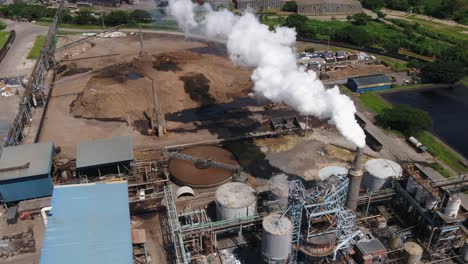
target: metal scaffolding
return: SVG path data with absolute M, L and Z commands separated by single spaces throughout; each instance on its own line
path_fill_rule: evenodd
M 44 85 L 47 73 L 51 65 L 49 64 L 55 64 L 55 62 L 53 50 L 57 41 L 56 34 L 57 34 L 61 18 L 63 3 L 63 1 L 58 8 L 52 23 L 50 27 L 43 47 L 39 59 L 37 60 L 30 78 L 27 84 L 26 88 L 21 97 L 19 105 L 19 110 L 11 127 L 5 142 L 4 141 L 4 146 L 21 145 L 25 137 L 24 128 L 31 123 L 31 117 L 32 107 L 37 105 L 44 104 L 46 99 L 44 95 Z M 1 147 L 0 149 L 0 155 L 1 153 Z
M 188 263 L 186 257 L 184 243 L 182 235 L 180 223 L 179 223 L 173 194 L 171 185 L 167 184 L 164 188 L 165 197 L 166 203 L 166 207 L 169 225 L 170 230 L 171 234 L 171 238 L 174 248 L 175 261 L 177 264 L 184 263 L 182 264 Z
M 290 264 L 296 264 L 297 262 L 298 248 L 300 243 L 301 237 L 301 226 L 303 205 L 305 200 L 304 194 L 305 188 L 301 181 L 296 180 L 290 182 L 289 193 L 289 201 L 290 205 L 289 216 L 293 224 L 292 241 L 292 248 L 290 260 Z

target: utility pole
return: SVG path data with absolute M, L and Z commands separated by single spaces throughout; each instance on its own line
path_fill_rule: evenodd
M 141 59 L 143 55 L 143 38 L 141 29 L 141 25 L 139 25 L 139 36 L 140 46 L 139 59 Z
M 104 30 L 105 28 L 105 26 L 103 17 L 103 13 L 101 13 L 102 27 Z

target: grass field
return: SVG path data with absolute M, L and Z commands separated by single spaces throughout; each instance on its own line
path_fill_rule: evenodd
M 27 59 L 38 59 L 40 56 L 42 47 L 43 47 L 45 40 L 45 36 L 41 36 L 43 35 L 36 37 L 35 43 L 34 44 L 27 57 Z
M 384 109 L 390 108 L 393 106 L 392 105 L 383 99 L 378 93 L 372 92 L 368 92 L 361 94 L 358 96 L 359 100 L 362 104 L 364 107 L 377 114 L 381 114 Z
M 427 28 L 450 37 L 466 40 L 468 40 L 468 34 L 463 33 L 463 31 L 466 31 L 467 29 L 463 27 L 457 26 L 452 26 L 440 23 L 433 21 L 426 20 L 418 17 L 415 15 L 411 15 L 406 17 L 405 18 L 418 23 L 423 26 Z
M 0 31 L 0 48 L 2 48 L 6 42 L 9 36 L 10 32 Z
M 449 166 L 454 170 L 458 172 L 466 171 L 466 168 L 459 162 L 460 160 L 459 156 L 454 152 L 448 148 L 444 146 L 444 144 L 440 142 L 440 140 L 435 137 L 430 133 L 426 131 L 420 133 L 416 136 L 419 141 L 428 148 L 431 153 L 436 157 L 445 163 Z

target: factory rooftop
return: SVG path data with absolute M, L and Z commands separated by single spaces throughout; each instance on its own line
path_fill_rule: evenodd
M 6 147 L 3 150 L 0 160 L 0 181 L 36 176 L 41 175 L 46 175 L 50 173 L 52 162 L 54 145 L 50 141 L 45 143 L 27 144 L 23 145 Z
M 98 165 L 111 164 L 133 160 L 134 157 L 133 152 L 132 138 L 129 136 L 124 136 L 120 137 L 115 137 L 108 139 L 101 139 L 93 141 L 89 141 L 81 142 L 77 145 L 76 165 L 78 169 L 96 166 Z
M 391 84 L 391 81 L 389 77 L 383 74 L 376 74 L 372 75 L 364 76 L 349 78 L 351 79 L 356 83 L 358 87 L 362 87 L 379 84 Z
M 49 214 L 45 237 L 40 262 L 44 264 L 68 264 L 99 263 L 128 264 L 133 263 L 130 217 L 128 203 L 127 182 L 122 182 L 87 184 L 55 186 L 52 197 L 51 210 Z

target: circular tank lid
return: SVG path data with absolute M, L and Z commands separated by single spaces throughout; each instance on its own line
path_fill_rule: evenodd
M 404 246 L 405 251 L 412 255 L 421 255 L 423 252 L 423 248 L 422 250 L 421 246 L 416 243 L 412 242 L 406 242 Z
M 213 187 L 229 181 L 232 177 L 233 173 L 227 170 L 219 168 L 204 166 L 200 166 L 200 164 L 195 164 L 194 162 L 172 158 L 169 162 L 169 170 L 175 182 L 181 185 L 200 188 Z M 229 151 L 217 146 L 204 146 L 197 146 L 184 149 L 180 153 L 185 154 L 202 159 L 211 159 L 218 162 L 230 165 L 239 165 L 239 164 L 235 157 Z
M 281 217 L 281 214 L 277 213 L 274 213 L 269 215 L 264 218 L 262 223 L 263 229 L 267 232 L 271 234 L 280 236 L 292 234 L 292 222 L 285 216 Z
M 332 175 L 347 175 L 348 173 L 348 169 L 344 167 L 338 166 L 329 166 L 322 168 L 319 172 L 319 176 L 321 180 L 325 180 L 326 179 Z
M 219 187 L 216 192 L 216 199 L 217 203 L 229 208 L 239 208 L 246 207 L 250 205 L 256 201 L 255 190 L 247 184 L 239 182 L 229 182 Z
M 399 178 L 400 177 L 402 173 L 402 169 L 400 165 L 393 161 L 386 159 L 370 159 L 372 160 L 368 160 L 365 164 L 365 169 L 373 176 L 384 179 L 390 177 L 395 177 Z
M 271 192 L 277 196 L 285 198 L 289 197 L 289 185 L 288 176 L 285 174 L 280 174 L 273 176 L 270 180 L 270 186 Z

